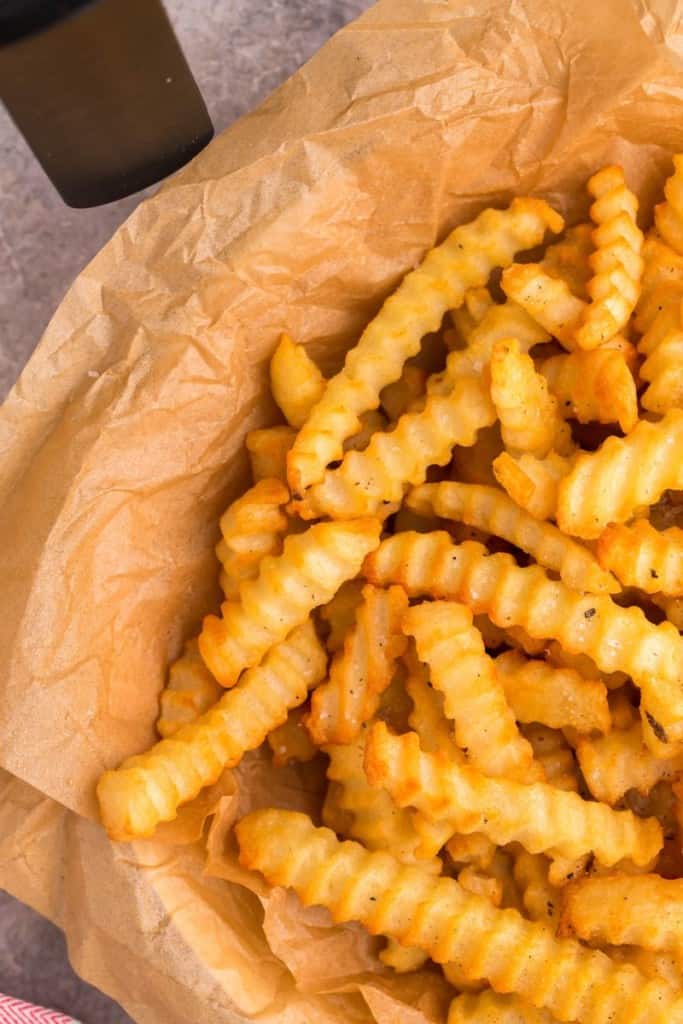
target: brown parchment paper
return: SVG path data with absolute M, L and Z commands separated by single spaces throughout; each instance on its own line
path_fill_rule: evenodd
M 520 192 L 544 195 L 573 220 L 586 213 L 583 182 L 603 161 L 620 161 L 643 200 L 644 221 L 676 151 L 683 150 L 683 40 L 678 0 L 384 0 L 341 33 L 255 112 L 232 127 L 138 209 L 73 284 L 0 414 L 0 761 L 0 883 L 65 927 L 76 969 L 122 1002 L 138 1022 L 231 1022 L 245 1016 L 283 1022 L 402 1021 L 419 1024 L 443 1019 L 443 987 L 436 974 L 421 972 L 398 981 L 377 964 L 375 944 L 352 927 L 334 930 L 321 910 L 303 911 L 293 899 L 238 873 L 228 827 L 235 814 L 271 795 L 284 805 L 313 806 L 319 798 L 315 771 L 270 777 L 266 759 L 253 756 L 180 825 L 147 843 L 114 848 L 95 824 L 94 784 L 100 771 L 150 744 L 166 664 L 218 595 L 213 553 L 218 514 L 245 483 L 244 433 L 276 415 L 267 393 L 267 360 L 282 329 L 293 333 L 329 373 L 398 279 L 453 225 Z M 202 822 L 212 814 L 208 868 Z

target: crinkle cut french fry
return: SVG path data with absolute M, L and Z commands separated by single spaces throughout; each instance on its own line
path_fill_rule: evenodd
M 519 506 L 527 511 L 535 518 L 541 520 L 555 518 L 557 506 L 559 483 L 569 472 L 573 464 L 573 457 L 562 456 L 553 451 L 544 459 L 537 459 L 527 453 L 514 460 L 508 452 L 503 452 L 493 462 L 493 471 L 496 479 L 500 485 Z
M 406 498 L 408 507 L 416 511 L 462 522 L 490 534 L 503 538 L 534 557 L 539 564 L 557 572 L 567 585 L 575 589 L 598 593 L 614 593 L 620 590 L 617 580 L 602 568 L 593 554 L 584 546 L 562 534 L 554 525 L 538 520 L 519 506 L 506 494 L 498 488 L 444 481 L 440 483 L 425 484 L 412 490 Z
M 264 479 L 276 479 L 287 482 L 286 465 L 287 454 L 293 445 L 296 433 L 290 426 L 275 426 L 251 431 L 246 436 L 245 442 L 250 462 L 253 481 L 257 483 Z
M 595 248 L 589 259 L 593 275 L 588 283 L 587 288 L 591 301 L 586 309 L 576 336 L 577 343 L 581 349 L 594 349 L 614 336 L 626 325 L 639 297 L 643 263 L 641 254 L 643 236 L 636 223 L 638 204 L 637 197 L 626 185 L 622 168 L 611 164 L 593 175 L 588 182 L 588 190 L 594 200 L 590 210 L 591 219 L 596 226 L 592 238 Z
M 485 898 L 494 906 L 499 907 L 502 901 L 503 887 L 500 880 L 477 869 L 471 865 L 467 865 L 458 872 L 457 878 L 460 885 L 467 891 Z
M 588 789 L 595 798 L 610 804 L 615 804 L 621 800 L 628 790 L 634 789 L 645 795 L 661 780 L 675 778 L 683 772 L 683 754 L 665 759 L 655 758 L 645 743 L 640 722 L 636 722 L 627 729 L 614 729 L 606 735 L 599 738 L 582 737 L 576 743 L 576 754 Z
M 428 667 L 420 661 L 411 647 L 404 658 L 408 669 L 405 681 L 405 687 L 412 704 L 407 723 L 418 735 L 422 748 L 429 752 L 444 751 L 450 758 L 460 762 L 465 762 L 465 756 L 456 743 L 452 724 L 445 715 L 443 694 L 430 684 Z
M 610 691 L 621 688 L 628 680 L 628 675 L 620 671 L 609 673 L 601 672 L 593 660 L 585 654 L 570 653 L 555 640 L 553 640 L 546 644 L 545 655 L 551 664 L 560 667 L 572 669 L 588 680 L 600 679 Z
M 476 833 L 469 835 L 455 834 L 447 842 L 446 849 L 452 860 L 457 864 L 471 865 L 481 871 L 487 871 L 492 865 L 497 848 L 495 844 L 486 836 L 480 833 Z
M 560 482 L 558 491 L 557 522 L 564 532 L 588 539 L 596 539 L 609 524 L 629 520 L 637 508 L 654 504 L 667 489 L 683 490 L 683 460 L 679 457 L 683 447 L 683 410 L 672 410 L 656 424 L 643 420 L 624 438 L 608 437 L 596 452 L 582 453 L 575 457 L 571 470 Z
M 514 877 L 520 891 L 525 912 L 529 919 L 545 923 L 554 930 L 559 919 L 560 903 L 560 891 L 549 882 L 549 860 L 542 854 L 532 854 L 516 843 L 511 849 Z
M 683 329 L 679 326 L 668 332 L 662 337 L 657 346 L 640 366 L 640 378 L 648 384 L 641 400 L 642 407 L 651 412 L 663 414 L 673 408 L 683 408 Z
M 539 368 L 558 404 L 560 412 L 565 418 L 572 417 L 583 423 L 595 422 L 606 423 L 616 422 L 626 434 L 632 429 L 638 419 L 638 408 L 635 382 L 624 352 L 610 348 L 601 348 L 589 352 L 581 351 L 551 357 L 543 361 Z
M 667 596 L 678 597 L 683 596 L 683 530 L 675 526 L 659 532 L 646 519 L 639 519 L 629 526 L 615 524 L 608 526 L 598 539 L 597 552 L 601 565 L 614 572 L 625 586 L 634 586 L 648 593 L 661 593 Z
M 557 232 L 563 228 L 563 219 L 542 200 L 518 198 L 505 210 L 486 209 L 473 221 L 457 228 L 438 246 L 430 251 L 417 269 L 407 274 L 398 288 L 386 301 L 379 313 L 365 329 L 358 343 L 347 355 L 343 369 L 327 384 L 324 394 L 301 429 L 288 459 L 288 474 L 291 490 L 300 495 L 313 484 L 320 482 L 329 463 L 342 457 L 344 439 L 358 431 L 359 416 L 368 409 L 376 408 L 381 390 L 400 377 L 404 363 L 418 353 L 423 336 L 439 329 L 445 312 L 461 305 L 467 288 L 485 285 L 492 269 L 509 264 L 517 251 L 535 246 L 543 240 L 546 230 Z
M 530 743 L 536 759 L 542 766 L 546 780 L 549 784 L 566 791 L 578 792 L 580 787 L 577 765 L 572 750 L 562 733 L 537 723 L 519 727 Z
M 363 766 L 366 730 L 351 743 L 342 745 L 331 744 L 323 748 L 330 758 L 327 774 L 328 779 L 336 785 L 336 799 L 338 806 L 348 818 L 348 835 L 363 843 L 369 850 L 386 850 L 403 863 L 419 863 L 424 869 L 433 873 L 439 873 L 442 867 L 438 858 L 422 858 L 419 851 L 420 840 L 414 829 L 410 812 L 396 807 L 387 792 L 369 785 Z
M 245 673 L 240 683 L 193 723 L 184 726 L 170 739 L 163 739 L 147 752 L 127 759 L 118 770 L 105 772 L 99 780 L 97 791 L 102 821 L 110 837 L 122 841 L 151 835 L 158 824 L 174 818 L 180 805 L 194 798 L 204 786 L 213 784 L 225 768 L 237 765 L 246 751 L 257 748 L 271 731 L 285 720 L 288 711 L 306 699 L 308 689 L 322 678 L 326 669 L 326 656 L 311 621 L 295 629 L 286 639 L 271 650 L 261 665 Z
M 592 233 L 593 227 L 592 223 L 584 222 L 569 228 L 563 237 L 546 248 L 541 263 L 542 268 L 553 277 L 561 279 L 574 295 L 584 300 L 588 299 L 587 285 L 591 275 L 588 259 L 593 249 Z
M 544 1009 L 537 1009 L 514 995 L 501 995 L 489 990 L 479 993 L 464 993 L 456 997 L 450 1005 L 447 1024 L 554 1024 L 558 1019 Z
M 324 623 L 329 627 L 329 633 L 326 640 L 327 649 L 332 653 L 340 650 L 343 646 L 346 634 L 352 627 L 355 621 L 356 612 L 362 600 L 363 581 L 359 579 L 345 582 L 328 603 L 321 607 L 319 614 Z
M 668 245 L 653 231 L 646 237 L 642 247 L 643 269 L 641 295 L 637 308 L 641 306 L 642 302 L 648 300 L 654 291 L 663 285 L 678 284 L 683 284 L 683 257 Z
M 634 965 L 647 979 L 661 980 L 677 991 L 683 990 L 683 974 L 678 957 L 668 953 L 648 950 L 635 946 L 609 946 L 604 948 L 604 952 L 616 963 Z
M 377 711 L 381 694 L 390 683 L 397 660 L 405 650 L 407 642 L 401 631 L 401 623 L 408 606 L 408 598 L 401 587 L 395 586 L 382 590 L 368 584 L 362 590 L 362 601 L 357 610 L 354 625 L 346 636 L 342 650 L 334 656 L 328 680 L 316 689 L 311 699 L 311 710 L 305 723 L 316 745 L 353 742 L 362 727 Z
M 423 951 L 414 947 L 405 947 L 394 939 L 388 938 L 386 947 L 379 953 L 379 959 L 387 966 L 391 967 L 398 973 L 407 973 L 418 970 L 425 965 L 429 958 Z
M 674 171 L 666 182 L 664 189 L 665 201 L 655 207 L 655 221 L 657 229 L 664 241 L 679 254 L 683 255 L 683 155 L 678 154 L 673 157 Z
M 351 522 L 325 523 L 313 526 L 305 532 L 286 538 L 281 556 L 261 559 L 258 578 L 241 583 L 238 602 L 223 603 L 220 618 L 212 615 L 205 618 L 199 642 L 202 657 L 216 679 L 224 686 L 234 685 L 241 671 L 258 663 L 268 649 L 281 640 L 296 626 L 302 623 L 314 608 L 329 601 L 344 581 L 356 576 L 365 557 L 378 543 L 381 526 L 376 519 L 361 519 Z
M 398 380 L 384 388 L 380 396 L 381 405 L 389 420 L 396 421 L 405 413 L 410 411 L 411 405 L 424 394 L 428 374 L 420 367 L 408 363 L 403 369 L 401 376 Z
M 368 852 L 355 842 L 340 843 L 329 829 L 317 829 L 304 814 L 271 809 L 253 812 L 236 825 L 242 867 L 260 872 L 271 884 L 291 887 L 306 905 L 326 905 L 335 921 L 359 920 L 372 934 L 385 934 L 425 951 L 438 963 L 455 962 L 469 978 L 484 976 L 498 991 L 515 992 L 537 1007 L 543 1006 L 563 1020 L 599 1024 L 679 1024 L 683 1019 L 683 1002 L 664 984 L 646 980 L 634 967 L 616 967 L 607 957 L 572 940 L 557 940 L 545 926 L 524 920 L 518 913 L 496 909 L 486 900 L 465 892 L 454 879 L 431 876 L 415 867 L 405 866 L 385 852 Z
M 535 263 L 513 264 L 503 271 L 501 285 L 507 297 L 518 304 L 550 334 L 559 340 L 564 347 L 571 351 L 576 348 L 575 335 L 587 305 L 584 301 L 573 294 L 564 280 L 558 278 L 545 271 L 542 265 Z
M 555 668 L 544 661 L 527 659 L 518 651 L 510 651 L 498 656 L 494 661 L 496 673 L 502 683 L 506 698 L 517 721 L 527 723 L 538 722 L 553 728 L 571 727 L 582 733 L 589 733 L 594 730 L 604 733 L 609 731 L 611 722 L 606 687 L 599 679 L 589 681 L 570 669 Z
M 290 711 L 285 721 L 269 733 L 267 740 L 273 754 L 273 764 L 279 767 L 294 762 L 305 763 L 316 757 L 317 749 L 312 742 L 304 723 L 304 718 L 307 712 L 305 708 L 299 707 Z
M 656 818 L 640 819 L 629 811 L 616 811 L 602 803 L 583 800 L 578 794 L 560 790 L 540 781 L 526 785 L 506 778 L 489 778 L 471 766 L 454 764 L 441 754 L 429 754 L 421 750 L 416 734 L 392 735 L 383 722 L 376 722 L 366 741 L 365 766 L 369 784 L 384 787 L 399 807 L 413 806 L 428 818 L 453 822 L 461 833 L 482 832 L 499 845 L 517 841 L 532 853 L 549 852 L 561 857 L 576 858 L 592 852 L 598 862 L 609 867 L 628 857 L 637 865 L 649 865 L 662 848 L 662 830 Z
M 289 498 L 289 493 L 285 485 L 277 479 L 262 479 L 231 504 L 220 519 L 221 540 L 216 547 L 216 554 L 222 566 L 220 581 L 226 599 L 237 599 L 240 586 L 242 580 L 255 578 L 258 574 L 259 562 L 263 556 L 279 554 L 282 544 L 282 539 L 288 528 L 288 521 L 283 509 Z
M 284 415 L 290 426 L 298 429 L 303 425 L 314 405 L 321 399 L 325 386 L 324 377 L 303 346 L 297 344 L 284 332 L 270 362 L 270 381 L 273 398 Z
M 670 622 L 654 626 L 637 607 L 621 608 L 605 595 L 582 595 L 559 581 L 550 581 L 541 566 L 519 567 L 508 554 L 491 555 L 480 545 L 473 542 L 453 546 L 447 533 L 402 534 L 386 539 L 364 564 L 367 577 L 378 585 L 401 583 L 411 597 L 426 596 L 456 600 L 468 604 L 475 614 L 486 613 L 498 624 L 522 626 L 531 636 L 556 638 L 571 654 L 588 654 L 603 672 L 625 671 L 641 689 L 641 712 L 649 727 L 645 740 L 654 747 L 656 738 L 669 746 L 670 755 L 678 752 L 674 746 L 683 740 L 683 640 Z
M 198 650 L 197 639 L 193 638 L 186 643 L 183 654 L 171 665 L 168 682 L 160 696 L 160 714 L 156 724 L 158 733 L 164 738 L 172 736 L 184 725 L 190 723 L 216 703 L 223 691 L 204 664 Z
M 575 935 L 583 940 L 618 945 L 636 945 L 652 950 L 674 951 L 679 955 L 683 953 L 683 879 L 665 879 L 658 875 L 634 875 L 621 873 L 601 878 L 584 878 L 567 887 L 564 894 L 561 922 L 561 930 L 564 935 Z
M 530 356 L 521 352 L 518 342 L 513 337 L 498 342 L 494 348 L 490 362 L 491 396 L 500 421 L 502 438 L 506 448 L 514 454 L 528 453 L 540 458 L 545 457 L 552 449 L 569 449 L 571 445 L 571 433 L 559 412 L 557 399 L 549 392 L 547 382 L 536 370 Z
M 430 395 L 421 410 L 403 415 L 393 430 L 374 433 L 365 452 L 347 452 L 339 469 L 326 469 L 322 482 L 311 487 L 303 498 L 292 502 L 291 509 L 305 519 L 318 518 L 323 515 L 339 518 L 381 513 L 402 499 L 406 485 L 423 483 L 430 465 L 444 465 L 449 462 L 454 445 L 473 445 L 480 429 L 490 425 L 495 420 L 495 413 L 486 389 L 480 381 L 464 379 L 457 382 L 448 395 Z
M 495 303 L 489 289 L 485 286 L 468 289 L 465 293 L 463 303 L 460 307 L 451 311 L 450 316 L 459 338 L 464 344 L 468 345 L 473 331 Z
M 444 711 L 454 723 L 456 741 L 463 750 L 467 750 L 470 761 L 482 771 L 494 776 L 504 775 L 521 780 L 539 779 L 540 775 L 530 745 L 520 735 L 491 658 L 486 653 L 481 635 L 473 624 L 471 611 L 464 605 L 444 601 L 428 602 L 413 606 L 403 618 L 403 629 L 415 639 L 418 656 L 429 668 L 432 685 L 444 695 Z
M 508 300 L 503 303 L 492 305 L 473 330 L 469 337 L 467 347 L 450 353 L 447 359 L 446 370 L 439 374 L 433 374 L 427 381 L 427 393 L 446 393 L 452 386 L 453 382 L 463 377 L 479 377 L 489 365 L 493 351 L 497 343 L 511 337 L 517 340 L 521 352 L 526 353 L 536 345 L 549 341 L 551 337 L 538 323 L 515 302 Z

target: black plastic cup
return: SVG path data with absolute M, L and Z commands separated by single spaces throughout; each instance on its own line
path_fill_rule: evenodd
M 161 3 L 157 0 L 0 0 L 0 97 L 53 184 L 70 207 L 90 207 L 113 201 L 155 183 L 185 164 L 211 140 L 214 126 Z

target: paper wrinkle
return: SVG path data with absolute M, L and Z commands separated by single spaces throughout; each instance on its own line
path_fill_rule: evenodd
M 396 978 L 374 958 L 379 941 L 332 923 L 238 868 L 231 825 L 245 810 L 272 802 L 320 814 L 325 759 L 274 772 L 267 752 L 252 754 L 149 843 L 114 848 L 95 823 L 94 783 L 101 771 L 151 744 L 166 667 L 219 600 L 215 556 L 218 516 L 247 481 L 244 434 L 279 419 L 268 390 L 267 361 L 283 329 L 305 344 L 328 376 L 397 282 L 436 240 L 486 206 L 526 192 L 544 196 L 573 222 L 587 215 L 586 179 L 604 162 L 619 161 L 639 195 L 645 225 L 676 151 L 683 151 L 683 33 L 677 0 L 481 0 L 383 0 L 340 34 L 250 116 L 239 121 L 140 206 L 74 282 L 0 413 L 0 766 L 0 883 L 65 928 L 76 970 L 121 1001 L 139 1024 L 224 1024 L 244 1017 L 281 1024 L 443 1021 L 449 990 L 436 968 Z

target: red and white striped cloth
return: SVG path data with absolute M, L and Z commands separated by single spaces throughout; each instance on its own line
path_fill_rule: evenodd
M 72 1018 L 60 1012 L 31 1004 L 18 999 L 0 994 L 0 1024 L 77 1024 Z

